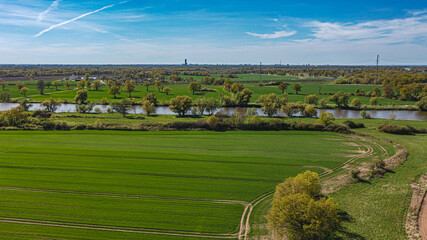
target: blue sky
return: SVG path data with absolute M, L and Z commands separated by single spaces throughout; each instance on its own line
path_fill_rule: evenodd
M 143 1 L 131 0 L 82 1 L 78 0 L 0 0 L 0 64 L 175 64 L 182 63 L 186 57 L 190 63 L 205 64 L 238 64 L 262 62 L 266 64 L 273 64 L 281 62 L 285 64 L 358 64 L 368 65 L 375 64 L 376 55 L 380 54 L 380 63 L 386 65 L 427 64 L 427 0 L 413 0 L 397 1 L 393 0 L 325 1 L 278 1 L 266 0 L 262 1 L 184 0 Z

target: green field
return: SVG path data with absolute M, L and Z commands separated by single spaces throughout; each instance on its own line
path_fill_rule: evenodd
M 328 82 L 324 83 L 301 83 L 302 89 L 300 93 L 296 94 L 292 89 L 292 82 L 288 82 L 291 84 L 286 91 L 290 102 L 304 102 L 305 97 L 310 94 L 314 94 L 318 95 L 319 99 L 323 98 L 327 99 L 333 94 L 339 91 L 354 93 L 359 88 L 363 89 L 367 92 L 373 90 L 374 86 L 366 85 L 335 85 Z M 202 88 L 208 88 L 215 89 L 217 92 L 200 92 L 193 95 L 190 91 L 187 84 L 164 85 L 173 89 L 169 94 L 157 91 L 154 86 L 150 86 L 148 92 L 144 86 L 137 86 L 135 91 L 131 95 L 133 98 L 140 99 L 144 97 L 149 93 L 156 93 L 158 99 L 160 103 L 165 103 L 169 102 L 171 98 L 178 96 L 187 95 L 194 99 L 205 97 L 212 97 L 218 99 L 224 94 L 231 97 L 230 93 L 223 90 L 222 86 L 203 85 Z M 72 102 L 78 90 L 76 89 L 69 90 L 63 86 L 58 87 L 58 90 L 51 86 L 50 88 L 45 90 L 45 95 L 40 95 L 34 85 L 28 85 L 30 92 L 27 97 L 36 102 L 40 102 L 51 97 Z M 283 95 L 277 86 L 264 86 L 260 87 L 257 83 L 244 83 L 244 86 L 254 92 L 250 102 L 255 103 L 258 98 L 264 94 L 274 93 L 280 96 Z M 88 91 L 88 101 L 99 101 L 103 98 L 107 98 L 110 102 L 129 97 L 128 93 L 123 92 L 115 98 L 108 94 L 108 87 L 104 86 L 97 91 Z M 408 101 L 404 101 L 379 97 L 378 102 L 379 105 L 389 105 L 393 104 L 400 105 L 413 105 L 415 102 Z M 23 97 L 15 86 L 9 86 L 6 91 L 10 93 L 12 98 L 18 98 Z M 369 97 L 358 97 L 362 103 L 369 105 Z M 356 97 L 352 96 L 349 102 Z M 328 101 L 329 105 L 333 103 Z
M 374 147 L 373 156 L 386 157 L 375 144 L 349 136 L 332 133 L 293 131 L 271 132 L 143 132 L 97 131 L 42 132 L 38 131 L 7 131 L 0 134 L 0 227 L 8 230 L 1 233 L 8 238 L 56 238 L 68 233 L 71 237 L 90 238 L 144 238 L 147 231 L 159 234 L 149 234 L 149 239 L 181 239 L 177 236 L 161 235 L 161 233 L 192 235 L 189 239 L 196 239 L 200 236 L 225 236 L 237 239 L 241 217 L 247 204 L 262 194 L 272 191 L 276 184 L 305 170 L 320 172 L 338 167 L 344 162 L 358 154 L 358 161 L 371 159 L 372 155 L 359 155 L 363 151 L 368 151 L 369 146 Z M 98 228 L 108 228 L 101 232 Z M 394 154 L 392 150 L 385 155 Z

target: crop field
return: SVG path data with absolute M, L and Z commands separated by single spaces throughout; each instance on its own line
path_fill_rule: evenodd
M 251 203 L 271 192 L 277 184 L 286 178 L 307 170 L 325 174 L 338 169 L 344 162 L 367 160 L 373 156 L 384 157 L 380 144 L 341 134 L 297 131 L 267 132 L 143 132 L 97 131 L 47 132 L 29 131 L 13 131 L 0 134 L 0 229 L 7 229 L 0 236 L 19 239 L 31 238 L 56 237 L 66 234 L 70 236 L 93 238 L 130 238 L 171 239 L 241 238 L 246 232 L 246 218 L 250 218 Z M 391 149 L 386 155 L 394 154 Z
M 293 82 L 288 82 L 290 85 L 286 91 L 290 102 L 304 101 L 305 97 L 310 94 L 314 94 L 318 95 L 319 99 L 323 98 L 327 99 L 333 94 L 339 91 L 353 93 L 359 88 L 363 89 L 367 92 L 372 91 L 375 86 L 365 85 L 336 85 L 328 83 L 301 83 L 302 89 L 300 93 L 296 94 L 292 87 Z M 230 93 L 223 90 L 222 86 L 203 85 L 202 88 L 208 88 L 215 89 L 217 92 L 200 92 L 193 95 L 190 91 L 187 84 L 164 85 L 173 89 L 169 94 L 157 91 L 154 86 L 150 86 L 148 92 L 144 86 L 137 86 L 135 91 L 130 96 L 139 100 L 149 93 L 156 93 L 157 97 L 160 102 L 168 102 L 172 98 L 178 96 L 187 95 L 194 99 L 205 97 L 212 97 L 220 100 L 222 94 L 232 97 Z M 45 89 L 45 95 L 39 95 L 35 85 L 26 85 L 30 90 L 27 97 L 36 102 L 42 101 L 51 97 L 58 99 L 66 100 L 72 102 L 78 90 L 74 86 L 69 90 L 63 86 L 59 86 L 57 91 L 53 86 Z M 267 86 L 259 87 L 257 83 L 244 83 L 244 86 L 254 92 L 251 99 L 251 103 L 255 103 L 258 98 L 263 94 L 276 93 L 281 97 L 282 93 L 277 86 Z M 108 87 L 104 86 L 97 91 L 88 91 L 88 101 L 99 101 L 103 98 L 107 98 L 110 101 L 115 101 L 129 97 L 128 93 L 123 92 L 115 98 L 108 94 Z M 388 105 L 392 104 L 401 105 L 414 105 L 413 101 L 404 101 L 379 97 L 378 102 L 379 105 Z M 12 98 L 23 97 L 15 86 L 9 85 L 6 91 L 10 93 Z M 361 100 L 362 104 L 369 104 L 370 97 L 357 96 Z M 351 96 L 350 101 L 356 97 L 356 96 Z M 328 101 L 331 105 L 333 103 Z

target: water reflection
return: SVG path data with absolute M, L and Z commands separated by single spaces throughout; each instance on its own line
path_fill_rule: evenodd
M 405 120 L 410 120 L 427 121 L 427 112 L 416 111 L 410 110 L 370 110 L 366 112 L 368 112 L 372 118 L 388 119 Z M 340 118 L 344 119 L 349 118 L 360 118 L 360 110 L 329 109 L 326 109 L 325 112 L 329 112 L 333 114 L 335 118 Z M 248 108 L 235 107 L 224 107 L 219 109 L 216 113 L 220 113 L 228 115 L 234 115 L 238 112 L 241 116 L 245 115 Z M 63 104 L 58 108 L 57 112 L 65 113 L 70 112 L 68 113 L 76 112 L 76 104 Z M 156 114 L 163 115 L 174 115 L 175 113 L 171 112 L 169 108 L 160 106 L 156 108 Z M 0 103 L 0 111 L 8 110 L 19 105 L 20 104 L 14 103 Z M 139 114 L 143 113 L 141 106 L 133 106 L 130 113 Z M 108 108 L 111 108 L 107 105 L 95 105 L 94 108 L 99 108 L 102 113 L 106 113 Z M 43 109 L 40 106 L 40 104 L 34 103 L 30 110 Z M 265 116 L 261 109 L 256 109 L 258 115 Z M 277 114 L 279 116 L 285 116 L 280 110 Z M 318 110 L 318 114 L 320 114 L 321 110 Z M 298 114 L 295 116 L 299 116 Z

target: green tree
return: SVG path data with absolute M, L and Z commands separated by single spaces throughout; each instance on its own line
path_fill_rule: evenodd
M 316 117 L 317 115 L 317 109 L 313 106 L 315 105 L 308 105 L 304 107 L 303 116 L 306 117 Z
M 378 87 L 374 87 L 372 95 L 375 97 L 377 97 L 381 96 L 381 91 Z
M 55 100 L 54 98 L 50 98 L 50 99 L 45 100 L 39 105 L 46 108 L 46 111 L 54 113 L 62 103 L 62 101 L 60 100 Z
M 82 80 L 78 82 L 77 87 L 81 89 L 83 89 L 86 85 L 86 81 L 84 80 Z
M 278 85 L 279 91 L 280 89 L 283 94 L 284 92 L 288 87 L 289 84 L 287 83 L 281 83 Z
M 424 96 L 420 101 L 416 102 L 416 104 L 422 112 L 423 111 L 427 111 L 427 96 Z
M 150 101 L 149 102 L 154 104 L 154 106 L 157 106 L 158 105 L 158 101 L 157 97 L 155 93 L 151 93 L 147 94 L 144 98 L 144 100 Z
M 109 95 L 113 95 L 114 97 L 115 99 L 116 97 L 116 95 L 120 95 L 121 93 L 121 92 L 120 88 L 116 86 L 112 86 L 109 90 L 108 93 Z
M 144 110 L 148 117 L 151 114 L 156 112 L 156 110 L 155 105 L 151 102 L 147 100 L 142 100 L 141 105 L 142 109 Z
M 302 87 L 299 83 L 295 83 L 292 87 L 294 91 L 295 89 L 296 94 L 297 94 L 301 91 Z
M 281 107 L 281 111 L 285 113 L 288 117 L 291 117 L 297 113 L 298 113 L 299 110 L 297 104 L 290 102 L 285 104 Z
M 132 104 L 130 100 L 124 98 L 124 99 L 119 100 L 121 101 L 111 103 L 111 106 L 113 110 L 117 112 L 122 114 L 124 118 L 125 116 L 126 118 L 126 114 L 130 111 Z
M 378 104 L 378 100 L 377 97 L 372 97 L 370 100 L 370 104 L 373 105 L 377 105 Z
M 129 98 L 131 97 L 131 93 L 135 91 L 136 85 L 135 81 L 131 80 L 132 81 L 127 81 L 125 84 L 124 89 L 123 87 L 123 91 L 127 92 L 129 94 Z
M 95 91 L 99 91 L 97 90 L 102 86 L 102 82 L 100 80 L 96 80 L 94 81 L 93 81 L 92 85 Z
M 36 86 L 40 94 L 43 95 L 44 93 L 45 86 L 45 82 L 42 80 L 38 80 L 36 84 Z
M 328 112 L 326 112 L 322 111 L 319 116 L 318 122 L 325 126 L 327 126 L 331 124 L 332 124 L 335 119 L 332 113 Z
M 237 106 L 247 106 L 249 103 L 253 93 L 254 92 L 246 88 L 245 87 L 242 91 L 235 94 L 235 102 Z
M 243 84 L 239 83 L 235 82 L 237 83 L 233 83 L 231 87 L 231 91 L 232 93 L 236 93 L 242 91 L 244 88 Z
M 20 106 L 25 110 L 23 111 L 29 111 L 29 110 L 32 106 L 32 105 L 28 99 L 20 99 L 22 100 L 18 100 L 20 101 L 18 102 Z
M 55 87 L 56 91 L 58 90 L 58 86 L 60 86 L 60 82 L 59 81 L 55 81 L 51 84 Z
M 11 95 L 9 95 L 11 94 L 7 92 L 4 92 L 0 93 L 0 102 L 4 102 L 5 103 L 10 102 Z
M 312 95 L 308 95 L 305 99 L 305 101 L 307 104 L 311 104 L 316 105 L 318 101 L 318 98 L 316 94 L 310 94 Z
M 78 104 L 84 104 L 86 101 L 88 97 L 88 91 L 84 89 L 83 90 L 79 90 L 76 95 L 74 99 L 74 101 Z
M 73 84 L 69 81 L 66 81 L 64 84 L 65 87 L 67 87 L 68 91 L 72 85 Z
M 29 91 L 30 90 L 26 87 L 24 87 L 20 89 L 20 94 L 24 95 L 24 97 L 26 97 Z
M 18 90 L 21 90 L 25 85 L 22 83 L 17 83 L 16 86 Z
M 172 89 L 173 88 L 168 87 L 164 87 L 162 91 L 165 93 L 167 94 L 165 95 L 168 95 L 170 91 L 171 93 Z
M 354 107 L 358 109 L 360 108 L 362 104 L 359 98 L 355 98 L 351 101 L 351 105 L 355 106 Z
M 191 109 L 192 105 L 192 100 L 190 97 L 186 96 L 177 96 L 176 98 L 172 98 L 170 101 L 170 103 L 169 107 L 172 112 L 178 113 L 179 116 L 185 116 L 186 113 Z
M 350 93 L 345 93 L 342 91 L 336 92 L 333 96 L 329 97 L 329 100 L 335 103 L 336 103 L 339 108 L 346 107 L 348 107 L 348 102 L 350 97 Z
M 161 81 L 160 80 L 156 80 L 158 81 L 155 81 L 155 86 L 158 90 L 159 93 L 162 88 L 163 90 L 163 85 Z
M 276 94 L 272 93 L 271 93 L 267 95 L 262 95 L 257 101 L 257 102 L 262 104 L 262 106 L 261 110 L 270 117 L 274 116 L 280 108 L 282 106 L 283 100 L 279 98 Z
M 146 88 L 147 93 L 149 90 L 149 86 L 152 84 L 150 82 L 146 81 L 143 83 L 144 88 L 145 86 Z
M 182 80 L 181 77 L 177 76 L 179 75 L 173 74 L 169 77 L 169 80 L 172 82 L 177 82 Z
M 337 206 L 331 198 L 320 197 L 320 182 L 317 174 L 309 171 L 292 178 L 290 178 L 277 186 L 274 196 L 272 206 L 267 217 L 269 224 L 276 234 L 282 238 L 285 236 L 291 240 L 297 240 L 316 239 L 320 240 L 330 238 L 340 227 L 340 221 Z
M 1 85 L 3 92 L 5 89 L 8 85 L 9 84 L 5 81 L 4 80 L 0 81 L 0 87 Z
M 230 79 L 226 79 L 223 84 L 223 89 L 228 92 L 232 91 L 231 90 L 232 84 L 233 84 L 231 80 Z
M 196 91 L 200 91 L 201 87 L 201 84 L 198 82 L 191 82 L 189 85 L 189 89 L 192 93 L 194 95 Z
M 323 99 L 320 99 L 319 104 L 322 108 L 326 108 L 327 106 L 327 100 L 325 98 L 321 98 Z

